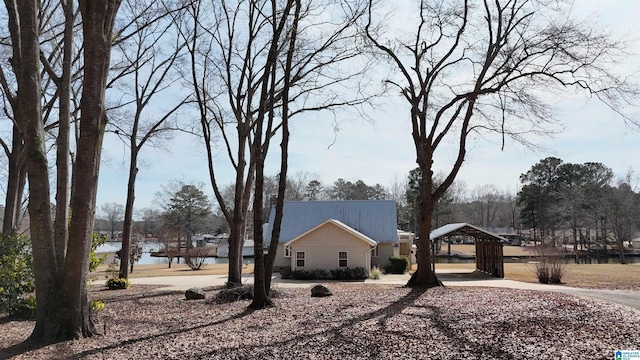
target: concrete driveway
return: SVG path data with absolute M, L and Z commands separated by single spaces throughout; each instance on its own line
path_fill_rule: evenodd
M 445 286 L 462 286 L 467 287 L 471 286 L 521 289 L 541 291 L 551 291 L 580 296 L 595 298 L 627 306 L 640 310 L 640 293 L 615 290 L 599 290 L 576 288 L 559 285 L 549 285 L 534 283 L 530 283 L 492 277 L 482 274 L 470 273 L 465 269 L 437 270 L 438 276 Z M 168 290 L 183 291 L 189 288 L 196 287 L 223 286 L 226 282 L 228 275 L 190 275 L 188 276 L 174 276 L 139 278 L 130 279 L 132 284 L 158 285 L 164 286 L 158 290 Z M 337 282 L 335 281 L 304 281 L 281 279 L 277 273 L 273 278 L 272 283 L 273 287 L 290 288 L 306 288 L 319 282 L 326 283 Z M 409 280 L 410 274 L 395 275 L 391 274 L 385 274 L 378 280 L 368 279 L 361 283 L 403 285 Z M 243 284 L 253 284 L 253 275 L 246 273 L 243 277 Z

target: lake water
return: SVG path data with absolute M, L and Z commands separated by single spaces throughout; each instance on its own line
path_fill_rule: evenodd
M 620 264 L 619 256 L 589 257 L 583 256 L 579 258 L 579 264 Z M 451 257 L 436 257 L 435 263 L 475 263 L 475 259 Z M 538 261 L 537 257 L 504 257 L 504 263 L 526 263 L 532 261 Z M 627 264 L 636 263 L 640 263 L 640 256 L 626 256 L 625 260 Z M 565 257 L 564 259 L 565 263 L 571 264 L 575 263 L 574 257 Z
M 165 257 L 155 257 L 151 256 L 151 252 L 159 251 L 164 245 L 152 242 L 141 242 L 142 250 L 142 255 L 140 259 L 136 264 L 168 264 L 168 259 Z M 580 258 L 580 263 L 587 264 L 612 264 L 619 263 L 619 256 L 599 257 L 583 257 Z M 475 263 L 475 259 L 451 257 L 436 257 L 436 263 Z M 115 252 L 121 248 L 121 242 L 107 242 L 96 250 L 99 252 L 104 251 Z M 504 263 L 515 263 L 522 262 L 537 261 L 536 257 L 522 257 L 518 258 L 510 257 L 504 257 Z M 228 258 L 216 257 L 210 257 L 205 260 L 205 264 L 228 264 Z M 640 256 L 627 256 L 625 259 L 627 263 L 640 263 Z M 253 263 L 253 257 L 245 257 L 243 261 L 246 263 Z M 568 263 L 575 263 L 574 257 L 566 257 L 565 260 Z M 180 257 L 179 263 L 184 264 L 184 259 Z M 177 257 L 173 263 L 178 263 Z
M 142 247 L 142 254 L 140 258 L 136 263 L 141 265 L 152 264 L 168 264 L 168 259 L 165 257 L 159 257 L 151 256 L 151 252 L 158 251 L 165 246 L 159 243 L 149 242 L 144 242 L 140 244 Z M 105 244 L 97 248 L 97 252 L 115 252 L 121 248 L 121 242 L 106 242 Z M 228 258 L 216 257 L 209 257 L 205 259 L 205 264 L 228 264 Z M 183 264 L 185 263 L 183 258 L 174 258 L 173 263 L 178 263 Z M 243 262 L 248 263 L 253 263 L 253 258 L 245 257 Z

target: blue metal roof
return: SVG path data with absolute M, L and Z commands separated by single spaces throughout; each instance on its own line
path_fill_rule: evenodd
M 285 201 L 284 205 L 282 225 L 279 243 L 285 243 L 316 226 L 329 219 L 337 220 L 359 232 L 380 243 L 397 243 L 398 239 L 397 230 L 397 218 L 395 201 L 388 200 L 372 201 Z M 272 206 L 269 218 L 269 223 L 265 237 L 265 242 L 270 242 L 276 208 Z

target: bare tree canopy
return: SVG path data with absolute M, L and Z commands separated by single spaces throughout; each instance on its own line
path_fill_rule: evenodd
M 369 0 L 369 21 L 365 29 L 368 37 L 382 59 L 388 61 L 392 69 L 386 79 L 387 84 L 400 93 L 408 105 L 417 162 L 424 175 L 421 183 L 418 258 L 418 269 L 409 283 L 415 285 L 438 285 L 432 263 L 428 237 L 434 206 L 453 182 L 465 158 L 469 134 L 493 132 L 527 143 L 527 134 L 545 131 L 545 126 L 553 117 L 553 96 L 571 91 L 598 99 L 622 115 L 625 107 L 632 104 L 638 93 L 637 87 L 626 82 L 626 77 L 613 71 L 611 65 L 622 60 L 624 46 L 590 24 L 572 18 L 570 3 L 533 0 L 477 1 L 414 1 L 395 29 L 380 31 L 388 9 L 377 7 Z M 433 188 L 434 153 L 446 143 L 456 144 L 457 152 L 443 182 Z
M 357 109 L 369 99 L 360 83 L 369 64 L 354 60 L 362 51 L 362 37 L 355 25 L 365 13 L 364 2 L 346 2 L 332 0 L 300 1 L 252 1 L 239 0 L 226 2 L 193 1 L 190 5 L 187 17 L 176 19 L 181 25 L 181 35 L 185 38 L 190 58 L 191 72 L 188 77 L 194 92 L 204 144 L 206 148 L 211 184 L 222 213 L 230 226 L 229 251 L 229 287 L 240 283 L 242 242 L 244 238 L 248 211 L 258 158 L 263 162 L 267 155 L 270 140 L 279 131 L 287 138 L 286 119 L 305 112 L 322 110 L 332 112 L 345 107 Z M 235 172 L 233 206 L 228 206 L 218 179 L 218 168 L 230 164 Z M 286 171 L 281 170 L 281 180 L 286 182 Z M 214 156 L 220 152 L 227 157 Z

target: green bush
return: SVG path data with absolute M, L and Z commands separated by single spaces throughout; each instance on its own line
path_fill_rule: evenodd
M 98 233 L 93 233 L 92 240 L 90 256 L 89 271 L 92 272 L 96 270 L 98 266 L 99 266 L 105 262 L 106 255 L 98 256 L 95 251 L 99 245 L 103 245 L 106 241 L 106 236 L 103 236 Z
M 284 279 L 289 279 L 291 275 L 291 267 L 289 266 L 285 267 L 283 267 L 281 271 L 281 278 Z
M 390 273 L 395 274 L 403 274 L 407 271 L 409 264 L 408 258 L 404 256 L 399 256 L 397 257 L 393 257 L 389 258 L 389 260 L 391 264 L 389 271 Z
M 101 300 L 91 300 L 90 304 L 90 308 L 95 311 L 100 311 L 104 310 L 105 306 L 105 302 Z
M 297 280 L 327 280 L 331 279 L 336 280 L 360 280 L 368 278 L 368 271 L 363 267 L 358 267 L 354 268 L 339 268 L 328 271 L 323 269 L 301 270 L 297 270 L 290 272 L 289 278 Z
M 330 273 L 323 269 L 314 269 L 312 270 L 296 270 L 291 272 L 290 277 L 291 279 L 300 280 L 309 280 L 326 279 L 330 279 Z
M 127 279 L 123 278 L 111 278 L 107 280 L 106 285 L 110 290 L 122 289 L 126 289 L 130 286 L 130 282 Z
M 36 300 L 34 296 L 22 297 L 21 295 L 8 311 L 11 315 L 18 318 L 27 319 L 31 319 L 35 316 L 36 306 Z
M 13 235 L 11 236 L 0 236 L 0 313 L 6 313 L 12 316 L 24 317 L 28 317 L 32 316 L 35 309 L 35 298 L 26 295 L 34 292 L 35 288 L 35 279 L 33 271 L 31 250 L 29 241 L 26 237 L 19 235 Z
M 368 278 L 368 274 L 367 270 L 363 267 L 358 267 L 354 268 L 340 268 L 331 270 L 331 278 L 337 280 L 360 280 Z

